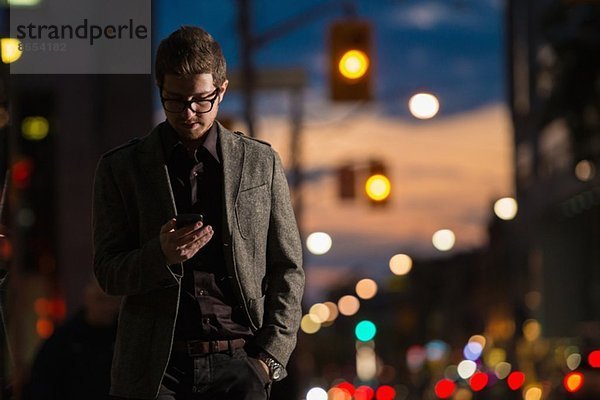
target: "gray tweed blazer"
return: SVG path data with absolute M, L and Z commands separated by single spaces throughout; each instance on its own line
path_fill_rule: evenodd
M 94 269 L 99 284 L 109 294 L 123 296 L 112 370 L 111 395 L 149 399 L 156 397 L 170 356 L 175 322 L 178 309 L 183 268 L 181 264 L 167 266 L 159 244 L 159 228 L 177 213 L 171 190 L 159 132 L 164 123 L 158 125 L 150 134 L 105 154 L 98 163 L 94 184 L 93 219 L 94 247 Z M 254 344 L 286 365 L 294 348 L 301 315 L 301 301 L 304 285 L 301 242 L 291 204 L 288 187 L 279 156 L 269 145 L 226 130 L 219 123 L 218 130 L 224 178 L 223 237 L 226 267 L 239 306 L 243 308 L 254 335 Z

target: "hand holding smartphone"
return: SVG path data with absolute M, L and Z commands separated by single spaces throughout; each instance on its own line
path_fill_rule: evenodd
M 175 217 L 176 221 L 176 228 L 178 229 L 182 228 L 186 226 L 192 225 L 198 222 L 203 221 L 203 215 L 201 214 L 196 214 L 191 213 L 187 214 L 180 214 Z

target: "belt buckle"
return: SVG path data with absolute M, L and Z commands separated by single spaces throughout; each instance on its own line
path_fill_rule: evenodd
M 216 340 L 217 341 L 210 341 L 210 346 L 209 344 L 210 352 L 213 353 L 218 353 L 223 350 L 220 349 L 220 342 Z

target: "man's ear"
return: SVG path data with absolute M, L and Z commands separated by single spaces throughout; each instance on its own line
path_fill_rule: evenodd
M 229 81 L 227 80 L 225 80 L 221 86 L 219 92 L 219 104 L 223 99 L 223 97 L 228 87 Z

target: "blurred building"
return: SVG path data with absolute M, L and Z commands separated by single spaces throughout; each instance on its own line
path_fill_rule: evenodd
M 528 302 L 540 322 L 546 337 L 600 336 L 600 247 L 598 243 L 600 232 L 600 93 L 600 2 L 580 0 L 565 1 L 553 0 L 513 0 L 508 2 L 508 47 L 509 101 L 514 126 L 516 194 L 519 206 L 519 229 L 515 230 L 526 256 L 522 268 L 529 283 L 522 294 L 524 303 Z
M 96 164 L 101 154 L 133 137 L 145 135 L 152 128 L 152 78 L 148 75 L 11 75 L 9 102 L 10 112 L 9 139 L 11 175 L 6 207 L 7 215 L 5 221 L 10 230 L 11 258 L 7 263 L 9 274 L 6 314 L 10 344 L 15 364 L 15 371 L 11 374 L 16 384 L 15 391 L 19 392 L 18 383 L 27 379 L 27 370 L 40 341 L 48 336 L 82 305 L 84 287 L 93 270 L 91 220 L 93 180 Z

